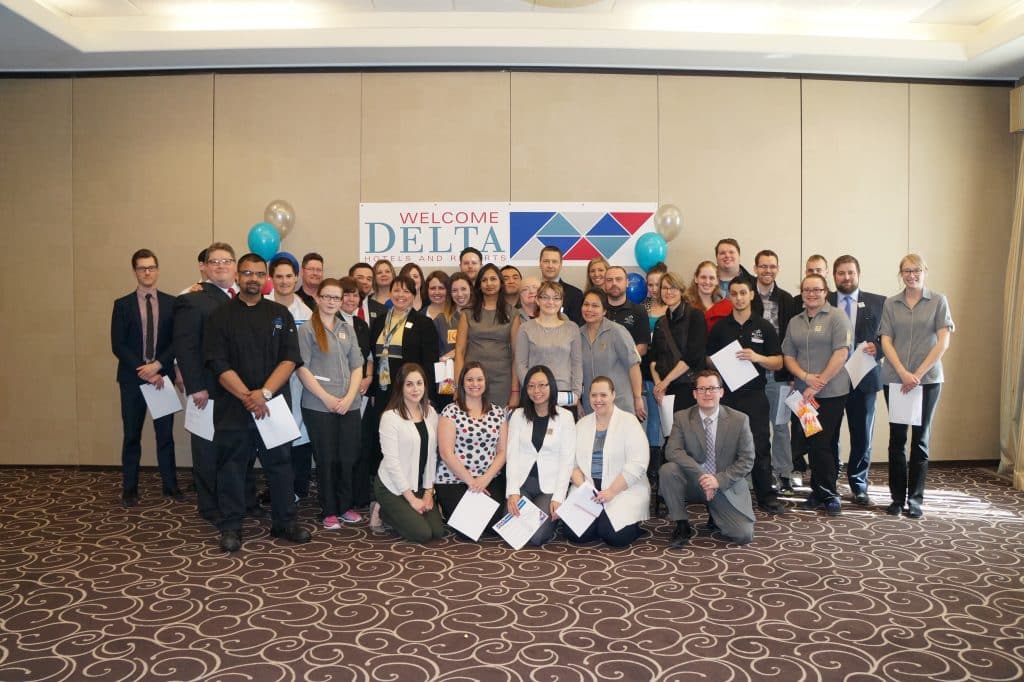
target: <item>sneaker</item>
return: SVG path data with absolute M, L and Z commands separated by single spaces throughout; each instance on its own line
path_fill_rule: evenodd
M 816 510 L 824 504 L 813 494 L 812 492 L 802 504 L 801 507 L 806 510 Z
M 886 512 L 888 515 L 895 516 L 900 516 L 903 510 L 903 506 L 902 503 L 894 501 L 887 506 Z
M 825 503 L 825 509 L 828 516 L 834 517 L 842 515 L 841 505 L 840 501 L 834 498 Z
M 323 529 L 334 530 L 341 528 L 341 524 L 338 517 L 334 515 L 329 515 L 324 518 L 323 523 Z
M 791 483 L 794 488 L 803 487 L 803 478 L 801 472 L 794 471 L 791 475 L 790 479 Z
M 346 523 L 357 523 L 361 521 L 363 517 L 357 512 L 353 509 L 349 509 L 340 516 L 340 520 Z
M 913 502 L 909 502 L 906 512 L 906 517 L 914 519 L 919 519 L 923 517 L 923 512 L 920 506 Z
M 795 492 L 791 479 L 783 477 L 780 480 L 779 494 L 786 497 L 790 497 L 794 496 Z

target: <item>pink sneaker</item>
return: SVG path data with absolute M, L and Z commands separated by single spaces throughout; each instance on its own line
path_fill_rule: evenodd
M 329 515 L 324 518 L 323 523 L 323 528 L 326 529 L 333 530 L 340 529 L 341 525 L 337 516 L 333 515 Z
M 340 520 L 346 523 L 357 523 L 362 520 L 362 516 L 353 509 L 350 509 L 340 516 Z

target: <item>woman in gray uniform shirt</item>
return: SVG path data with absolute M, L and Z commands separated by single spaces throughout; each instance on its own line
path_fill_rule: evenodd
M 888 452 L 889 468 L 889 484 L 892 501 L 886 511 L 891 515 L 898 515 L 904 511 L 909 518 L 920 518 L 928 463 L 928 453 L 932 419 L 939 399 L 944 378 L 940 359 L 948 348 L 954 325 L 945 296 L 924 287 L 927 267 L 922 257 L 916 254 L 908 254 L 900 261 L 899 272 L 905 287 L 902 292 L 888 298 L 884 303 L 879 331 L 884 358 L 880 375 L 888 405 L 890 384 L 901 384 L 900 390 L 905 393 L 920 385 L 923 389 L 921 426 L 912 426 L 909 469 L 906 455 L 907 425 L 891 423 Z
M 519 327 L 514 347 L 515 369 L 520 383 L 524 381 L 528 368 L 543 364 L 551 369 L 556 379 L 558 395 L 557 402 L 559 406 L 571 407 L 570 411 L 575 413 L 583 390 L 582 369 L 582 351 L 579 327 L 560 311 L 563 304 L 563 288 L 559 283 L 545 281 L 539 287 L 537 297 L 539 314 L 537 318 L 522 323 Z

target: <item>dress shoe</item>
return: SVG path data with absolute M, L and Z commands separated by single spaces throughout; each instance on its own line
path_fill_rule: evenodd
M 271 530 L 271 535 L 276 538 L 282 538 L 295 543 L 305 543 L 311 541 L 311 533 L 297 524 L 286 527 L 273 527 Z
M 238 551 L 241 547 L 241 539 L 238 531 L 230 530 L 225 530 L 221 532 L 220 541 L 220 546 L 224 551 L 231 552 Z
M 138 503 L 138 494 L 136 489 L 129 490 L 124 490 L 122 496 L 121 502 L 123 507 L 128 508 L 136 506 Z
M 888 515 L 897 516 L 902 515 L 903 507 L 902 503 L 894 501 L 887 506 L 886 512 Z
M 695 531 L 687 520 L 676 521 L 676 525 L 669 543 L 669 548 L 681 548 L 689 544 L 691 538 L 695 535 Z
M 758 506 L 763 510 L 770 514 L 783 514 L 786 510 L 784 505 L 776 498 L 772 498 L 763 501 L 759 501 Z
M 906 512 L 906 517 L 914 519 L 918 519 L 922 518 L 923 514 L 921 507 L 917 504 L 913 502 L 909 502 Z
M 802 508 L 806 510 L 816 510 L 821 507 L 825 504 L 817 498 L 814 493 L 811 493 L 801 505 Z
M 183 502 L 185 498 L 183 494 L 179 488 L 175 487 L 170 489 L 166 488 L 163 491 L 163 496 L 172 498 L 178 502 Z
M 862 492 L 854 494 L 853 499 L 854 503 L 860 506 L 870 506 L 872 502 L 869 496 L 866 492 Z

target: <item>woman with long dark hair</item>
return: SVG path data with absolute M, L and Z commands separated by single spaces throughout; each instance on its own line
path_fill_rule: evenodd
M 456 341 L 455 374 L 460 375 L 463 366 L 470 362 L 480 362 L 486 374 L 488 383 L 488 392 L 493 402 L 501 406 L 515 406 L 519 398 L 519 383 L 514 374 L 512 360 L 515 334 L 519 326 L 519 318 L 507 303 L 505 297 L 504 282 L 499 270 L 494 264 L 488 263 L 479 270 L 474 285 L 474 294 L 471 308 L 460 317 Z

